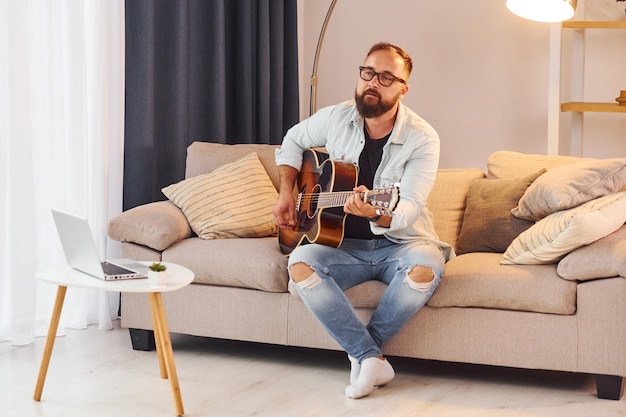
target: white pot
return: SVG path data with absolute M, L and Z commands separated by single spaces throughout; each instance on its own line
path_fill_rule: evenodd
M 160 285 L 165 284 L 167 277 L 167 271 L 155 271 L 149 270 L 148 273 L 148 279 L 150 283 L 156 284 Z

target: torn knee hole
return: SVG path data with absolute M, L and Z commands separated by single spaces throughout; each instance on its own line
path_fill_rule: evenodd
M 408 275 L 411 280 L 417 283 L 424 283 L 431 282 L 434 278 L 434 274 L 431 268 L 424 266 L 415 266 L 409 271 Z
M 293 265 L 289 268 L 289 274 L 292 280 L 297 283 L 304 281 L 312 275 L 314 271 L 310 266 L 302 262 L 298 262 Z
M 434 280 L 434 273 L 430 267 L 422 266 L 416 266 L 411 269 L 407 275 L 406 280 L 410 287 L 416 290 L 425 292 L 429 290 Z
M 292 266 L 290 270 L 291 275 L 291 279 L 298 288 L 303 289 L 311 288 L 321 283 L 322 279 L 313 269 L 306 265 L 300 263 Z M 295 265 L 302 265 L 302 267 L 298 267 L 299 271 L 291 271 Z M 303 273 L 303 276 L 297 277 L 299 278 L 294 278 L 294 275 L 298 273 Z

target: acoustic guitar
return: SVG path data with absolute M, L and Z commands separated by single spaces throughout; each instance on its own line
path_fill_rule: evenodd
M 303 164 L 297 180 L 296 217 L 297 224 L 291 229 L 279 229 L 278 236 L 281 253 L 288 255 L 297 247 L 304 243 L 318 243 L 338 248 L 343 239 L 346 214 L 343 210 L 343 206 L 354 193 L 353 189 L 357 184 L 358 174 L 357 167 L 350 163 L 340 162 L 330 159 L 327 153 L 312 149 L 307 149 L 303 155 Z M 397 186 L 375 189 L 361 194 L 361 198 L 366 202 L 380 209 L 387 214 L 392 214 L 397 204 L 399 197 L 399 191 Z

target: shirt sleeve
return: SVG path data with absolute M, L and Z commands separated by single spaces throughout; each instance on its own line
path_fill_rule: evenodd
M 392 232 L 413 228 L 426 219 L 422 217 L 430 215 L 425 209 L 428 197 L 432 189 L 439 164 L 439 141 L 434 138 L 429 138 L 418 146 L 405 163 L 399 183 L 400 191 L 400 199 L 392 217 L 392 221 L 389 228 L 381 228 L 372 224 L 372 233 L 379 234 Z
M 329 125 L 329 121 L 336 106 L 331 106 L 319 110 L 310 117 L 290 128 L 287 132 L 280 148 L 276 150 L 275 157 L 277 165 L 289 165 L 299 170 L 301 169 L 303 152 L 308 148 L 325 146 L 328 138 Z

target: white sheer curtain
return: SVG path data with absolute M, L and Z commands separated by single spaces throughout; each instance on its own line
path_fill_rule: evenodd
M 124 0 L 0 0 L 0 186 L 2 190 L 0 207 L 0 342 L 9 340 L 17 346 L 32 343 L 34 337 L 45 334 L 56 290 L 53 286 L 37 282 L 34 276 L 36 270 L 64 265 L 65 261 L 49 209 L 56 207 L 88 217 L 102 257 L 119 257 L 119 246 L 106 240 L 107 220 L 122 210 L 122 191 L 124 108 Z M 97 323 L 103 329 L 111 329 L 111 321 L 117 317 L 118 295 L 70 288 L 66 297 L 60 330 L 67 327 L 80 328 Z

